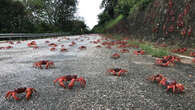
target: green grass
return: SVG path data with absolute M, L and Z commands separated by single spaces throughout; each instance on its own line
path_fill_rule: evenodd
M 169 49 L 167 48 L 162 47 L 156 48 L 151 44 L 152 43 L 146 42 L 142 43 L 136 40 L 129 40 L 128 44 L 129 42 L 129 44 L 138 46 L 139 48 L 145 51 L 145 53 L 151 55 L 155 57 L 159 57 L 166 56 L 170 54 L 169 51 Z M 122 38 L 121 35 L 113 34 L 114 35 L 107 34 L 106 37 L 108 35 L 113 37 L 110 38 L 117 40 L 122 40 L 123 36 Z
M 110 21 L 106 24 L 105 28 L 108 29 L 112 27 L 116 24 L 121 20 L 124 18 L 124 14 L 123 16 L 122 14 L 117 17 L 117 18 Z
M 166 56 L 169 54 L 168 50 L 165 48 L 155 48 L 152 44 L 146 43 L 141 43 L 138 41 L 132 41 L 134 42 L 129 44 L 133 44 L 139 46 L 139 48 L 140 48 L 145 51 L 146 54 L 149 54 L 155 57 L 159 57 Z

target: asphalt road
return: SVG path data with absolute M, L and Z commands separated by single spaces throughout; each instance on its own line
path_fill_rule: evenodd
M 101 44 L 104 40 L 104 38 L 98 35 L 83 35 L 81 36 L 74 36 L 45 39 L 35 40 L 40 48 L 38 49 L 34 49 L 27 47 L 27 43 L 31 41 L 22 41 L 21 44 L 16 44 L 12 45 L 14 48 L 6 50 L 0 50 L 0 110 L 195 110 L 195 67 L 190 65 L 182 64 L 177 64 L 173 67 L 161 67 L 154 65 L 155 58 L 154 58 L 149 55 L 137 56 L 133 54 L 133 48 L 131 48 L 129 53 L 121 53 L 121 58 L 116 60 L 109 58 L 112 54 L 121 50 L 114 46 L 110 49 L 104 48 L 96 48 L 95 46 L 100 44 L 94 44 L 89 42 L 101 39 Z M 174 79 L 178 82 L 184 84 L 185 88 L 185 93 L 179 94 L 174 94 L 170 92 L 166 92 L 166 89 L 158 86 L 159 85 L 145 79 L 149 76 L 160 72 L 170 79 Z M 65 89 L 56 84 L 55 86 L 52 81 L 61 76 L 69 74 L 76 74 L 86 79 L 87 83 L 85 88 L 81 88 L 78 82 L 72 89 Z M 37 91 L 28 102 L 25 98 L 25 93 L 17 95 L 22 99 L 16 102 L 12 97 L 9 100 L 4 98 L 7 91 L 20 87 L 34 87 Z M 55 68 L 45 69 L 32 68 L 33 63 L 40 60 L 52 60 L 55 64 Z M 105 74 L 108 68 L 112 68 L 114 67 L 118 67 L 129 70 L 126 75 L 119 77 Z M 49 42 L 58 44 L 56 51 L 50 51 L 48 45 L 44 42 L 48 40 Z M 68 52 L 59 52 L 62 44 L 68 49 Z M 78 47 L 82 45 L 86 46 L 87 50 L 79 50 Z M 11 45 L 7 43 L 0 43 L 0 47 Z M 75 46 L 68 46 L 73 41 L 77 42 Z M 71 38 L 68 40 L 64 38 Z

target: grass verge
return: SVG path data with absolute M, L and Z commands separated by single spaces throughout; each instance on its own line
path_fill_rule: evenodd
M 169 55 L 169 53 L 168 49 L 164 48 L 157 48 L 155 47 L 151 44 L 147 42 L 132 41 L 130 39 L 129 44 L 137 45 L 135 46 L 137 46 L 141 49 L 145 51 L 146 54 L 149 54 L 155 57 L 160 57 Z
M 155 57 L 159 57 L 166 56 L 170 54 L 168 49 L 163 47 L 158 47 L 158 48 L 153 46 L 153 44 L 149 42 L 141 42 L 137 40 L 129 40 L 129 44 L 132 45 L 138 46 L 139 48 L 145 51 L 145 53 L 151 55 Z M 116 40 L 122 40 L 123 36 L 122 38 L 121 35 L 107 35 L 105 36 L 110 36 L 108 37 Z

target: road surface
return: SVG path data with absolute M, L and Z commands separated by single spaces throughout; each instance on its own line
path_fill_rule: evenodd
M 73 36 L 44 39 L 35 40 L 40 48 L 38 49 L 34 49 L 27 47 L 27 43 L 33 40 L 22 41 L 20 45 L 15 43 L 11 46 L 15 47 L 7 50 L 0 50 L 0 110 L 185 110 L 195 110 L 195 70 L 193 66 L 184 64 L 177 64 L 172 67 L 161 67 L 154 65 L 155 58 L 154 58 L 149 55 L 137 56 L 133 54 L 133 48 L 130 48 L 130 53 L 121 53 L 121 58 L 115 60 L 110 58 L 111 55 L 116 52 L 120 53 L 119 49 L 114 46 L 110 49 L 104 47 L 100 48 L 95 47 L 100 44 L 106 39 L 98 35 L 84 35 L 80 36 Z M 166 92 L 166 89 L 159 86 L 155 83 L 148 81 L 147 77 L 160 72 L 170 79 L 174 79 L 178 82 L 184 84 L 185 88 L 185 93 L 179 94 L 174 94 L 170 92 Z M 55 86 L 52 81 L 61 76 L 69 74 L 76 74 L 86 79 L 87 83 L 85 88 L 81 88 L 78 82 L 72 89 L 65 89 L 56 84 Z M 17 95 L 22 99 L 16 102 L 12 97 L 9 100 L 4 97 L 7 91 L 20 87 L 34 87 L 37 91 L 28 102 L 25 98 L 25 93 Z M 33 63 L 40 60 L 52 60 L 55 64 L 55 68 L 45 69 L 32 68 Z M 126 75 L 119 77 L 105 74 L 109 68 L 114 68 L 117 67 L 129 70 Z M 55 51 L 50 51 L 48 45 L 45 41 L 51 41 L 49 42 L 58 44 Z M 69 52 L 60 52 L 61 45 L 67 48 Z M 77 48 L 82 45 L 86 46 L 87 50 L 81 50 Z M 91 43 L 91 41 L 95 41 L 100 39 L 101 43 L 97 44 Z M 0 47 L 4 46 L 8 46 L 11 44 L 5 43 L 0 43 Z M 69 46 L 72 41 L 76 42 L 76 46 Z

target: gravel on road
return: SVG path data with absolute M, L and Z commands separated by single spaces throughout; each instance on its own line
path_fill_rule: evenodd
M 121 53 L 121 57 L 115 60 L 110 57 L 116 52 L 120 53 L 119 49 L 114 45 L 112 49 L 102 48 L 96 48 L 95 46 L 100 44 L 94 44 L 90 42 L 104 38 L 98 35 L 83 35 L 81 36 L 72 36 L 47 39 L 43 39 L 35 40 L 40 48 L 38 49 L 34 49 L 27 47 L 27 43 L 33 40 L 22 41 L 22 44 L 14 44 L 12 49 L 6 50 L 0 50 L 0 105 L 0 110 L 195 110 L 195 67 L 191 65 L 179 63 L 172 67 L 162 67 L 154 65 L 155 58 L 154 58 L 149 55 L 137 56 L 132 53 L 136 49 L 130 48 L 130 53 Z M 170 92 L 166 92 L 166 89 L 159 86 L 158 85 L 147 80 L 147 77 L 157 73 L 161 73 L 170 79 L 174 79 L 178 82 L 184 84 L 185 88 L 185 92 L 181 94 L 174 94 Z M 55 86 L 52 81 L 61 76 L 69 74 L 76 74 L 86 79 L 87 83 L 85 88 L 81 88 L 78 82 L 72 89 L 65 89 L 56 84 Z M 4 97 L 6 92 L 15 88 L 19 88 L 20 87 L 32 87 L 36 89 L 38 94 L 34 93 L 29 101 L 26 100 L 24 94 L 17 94 L 21 99 L 20 101 L 16 101 L 11 98 L 9 100 Z M 40 60 L 50 60 L 55 62 L 55 68 L 47 69 L 38 69 L 32 67 L 33 63 Z M 106 74 L 106 71 L 110 68 L 114 68 L 116 67 L 122 68 L 128 70 L 128 72 L 125 76 L 118 77 Z M 55 51 L 50 51 L 48 46 L 45 41 L 58 44 Z M 68 50 L 68 52 L 60 52 L 60 45 L 64 45 Z M 87 50 L 79 50 L 78 47 L 82 45 L 86 46 Z M 1 43 L 0 47 L 10 45 L 7 43 Z M 76 42 L 75 46 L 69 46 L 72 41 Z M 64 38 L 70 38 L 68 40 Z

